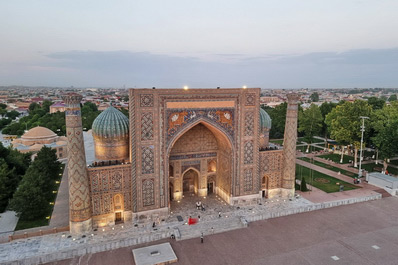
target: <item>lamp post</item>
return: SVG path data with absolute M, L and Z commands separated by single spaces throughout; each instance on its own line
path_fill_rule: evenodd
M 359 166 L 358 177 L 361 178 L 362 174 L 361 163 L 362 165 L 362 151 L 363 141 L 363 137 L 365 129 L 364 121 L 365 119 L 369 119 L 370 118 L 365 116 L 361 116 L 358 118 L 362 119 L 361 132 L 361 138 L 360 147 L 360 151 Z

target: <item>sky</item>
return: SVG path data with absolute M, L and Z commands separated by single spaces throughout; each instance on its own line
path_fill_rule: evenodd
M 398 1 L 394 0 L 216 0 L 187 1 L 183 0 L 55 0 L 16 0 L 12 1 L 0 1 L 0 85 L 100 87 L 207 87 L 238 87 L 242 86 L 268 88 L 332 88 L 355 87 L 398 87 Z

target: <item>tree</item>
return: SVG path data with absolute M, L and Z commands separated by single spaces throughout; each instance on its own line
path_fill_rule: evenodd
M 4 109 L 4 111 L 7 107 L 7 105 L 3 103 L 0 103 L 0 109 Z
M 390 96 L 388 100 L 389 102 L 396 101 L 397 101 L 397 96 L 398 95 L 394 94 Z
M 11 197 L 15 189 L 13 188 L 15 177 L 15 170 L 9 170 L 8 166 L 4 159 L 1 158 L 0 161 L 0 212 L 3 212 L 6 208 Z
M 349 102 L 339 105 L 330 112 L 326 117 L 325 121 L 329 128 L 330 133 L 332 138 L 338 142 L 342 145 L 342 154 L 340 163 L 342 163 L 344 151 L 344 146 L 349 144 L 353 144 L 355 149 L 354 158 L 354 167 L 358 166 L 357 165 L 357 156 L 360 145 L 361 134 L 360 127 L 362 125 L 362 121 L 360 120 L 360 116 L 370 116 L 372 109 L 366 101 L 361 100 L 357 100 L 353 102 L 354 103 Z M 366 126 L 367 131 L 369 126 Z
M 49 212 L 50 206 L 43 192 L 40 181 L 36 174 L 40 173 L 35 170 L 28 170 L 17 190 L 14 194 L 14 196 L 10 202 L 10 209 L 16 211 L 18 216 L 23 220 L 33 220 L 38 218 L 43 217 Z
M 36 158 L 27 170 L 10 203 L 10 208 L 15 211 L 22 220 L 32 220 L 43 217 L 50 211 L 49 202 L 52 201 L 54 196 L 53 191 L 55 187 L 55 181 L 61 172 L 60 162 L 57 161 L 56 152 L 54 149 L 44 146 L 37 154 Z
M 6 113 L 6 117 L 10 118 L 10 119 L 14 120 L 21 114 L 17 111 L 13 110 L 11 111 L 10 111 Z
M 327 125 L 325 122 L 326 116 L 328 114 L 339 104 L 335 103 L 329 102 L 325 102 L 321 104 L 320 109 L 323 119 L 322 123 L 322 127 L 321 134 L 324 135 L 325 139 L 325 149 L 327 146 L 327 138 L 329 137 L 329 133 Z
M 308 191 L 307 185 L 306 182 L 305 177 L 302 177 L 301 183 L 300 186 L 300 191 L 304 192 Z
M 49 113 L 50 111 L 50 106 L 54 103 L 48 100 L 44 100 L 41 107 L 45 112 L 45 113 Z
M 371 97 L 368 99 L 368 103 L 372 108 L 374 110 L 382 109 L 385 103 L 385 101 L 383 99 L 375 97 Z
M 272 120 L 272 126 L 270 132 L 270 138 L 276 139 L 277 138 L 283 138 L 284 134 L 285 123 L 286 117 L 287 103 L 285 102 L 273 108 L 264 108 L 269 115 Z
M 310 97 L 311 101 L 314 102 L 318 102 L 319 100 L 319 94 L 316 92 L 315 92 L 311 94 Z
M 298 131 L 300 132 L 304 132 L 304 136 L 305 140 L 308 143 L 306 152 L 309 152 L 309 148 L 312 143 L 313 136 L 318 135 L 319 135 L 322 129 L 322 123 L 323 121 L 322 114 L 319 107 L 315 104 L 311 104 L 310 108 L 307 109 L 299 112 L 299 126 Z
M 397 128 L 396 130 L 398 119 L 398 101 L 393 101 L 390 105 L 386 105 L 381 109 L 377 110 L 372 114 L 371 119 L 371 124 L 374 131 L 374 135 L 372 138 L 373 143 L 375 144 L 379 151 L 380 156 L 383 160 L 384 171 L 387 167 L 387 159 L 398 153 L 397 134 Z

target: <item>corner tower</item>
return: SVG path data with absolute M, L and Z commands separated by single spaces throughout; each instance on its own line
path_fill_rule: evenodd
M 283 167 L 282 184 L 282 196 L 287 197 L 294 196 L 295 186 L 296 152 L 297 130 L 298 104 L 299 95 L 292 93 L 287 95 L 288 101 L 285 126 L 283 151 L 284 157 Z
M 86 163 L 82 125 L 80 104 L 82 96 L 76 93 L 71 93 L 63 96 L 62 98 L 66 105 L 65 116 L 66 114 L 66 131 L 68 143 L 68 172 L 69 194 L 69 210 L 70 232 L 73 234 L 80 234 L 88 232 L 92 229 L 92 212 L 89 185 L 88 177 L 86 169 Z

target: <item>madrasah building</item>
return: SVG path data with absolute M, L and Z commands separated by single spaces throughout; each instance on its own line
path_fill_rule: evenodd
M 82 97 L 75 93 L 64 95 L 68 146 L 69 212 L 71 233 L 85 233 L 93 228 L 123 222 L 130 222 L 153 217 L 165 217 L 169 215 L 172 200 L 184 200 L 183 193 L 190 192 L 202 198 L 213 192 L 230 205 L 243 205 L 257 203 L 263 197 L 271 198 L 276 197 L 288 198 L 294 195 L 297 128 L 298 98 L 297 94 L 289 94 L 283 149 L 269 144 L 269 131 L 271 127 L 271 120 L 267 113 L 260 108 L 260 88 L 233 89 L 129 89 L 129 118 L 111 106 L 101 113 L 92 124 L 92 132 L 94 140 L 96 162 L 91 165 L 86 165 L 81 119 L 80 104 Z

